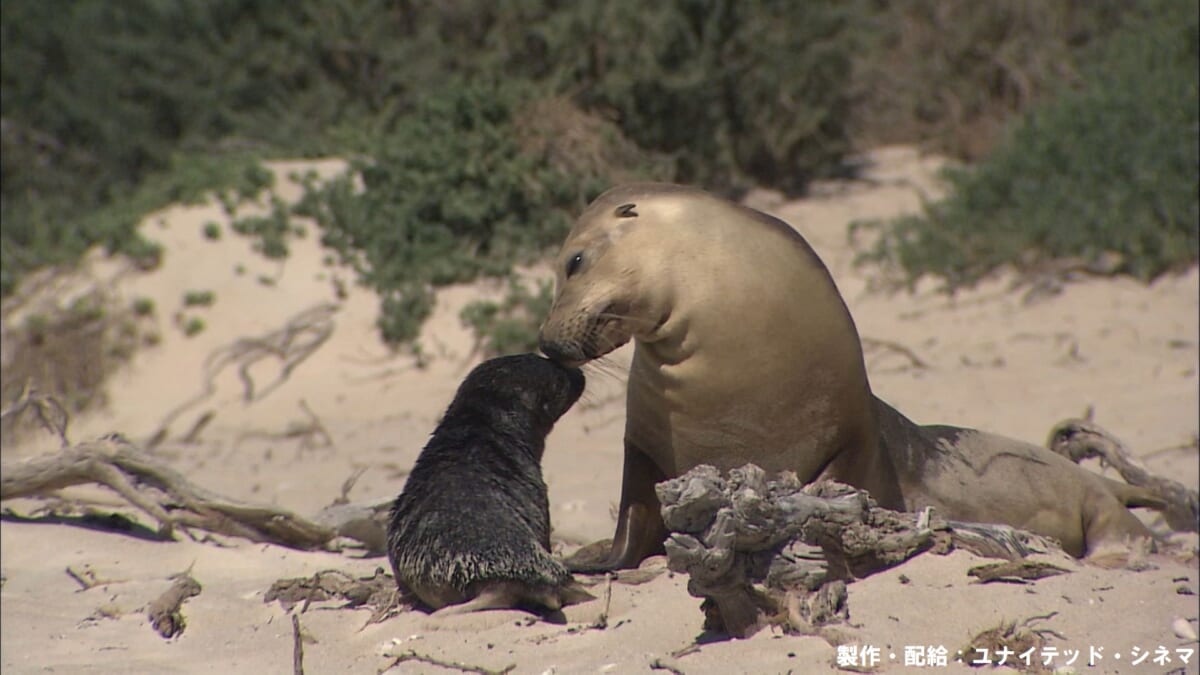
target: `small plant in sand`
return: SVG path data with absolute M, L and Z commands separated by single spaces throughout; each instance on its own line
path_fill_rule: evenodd
M 211 241 L 218 241 L 221 237 L 221 229 L 219 224 L 210 220 L 203 225 L 203 234 L 205 238 Z
M 145 297 L 139 297 L 133 301 L 131 306 L 135 315 L 139 317 L 148 317 L 153 315 L 155 311 L 155 303 L 151 298 Z
M 184 293 L 183 304 L 187 307 L 195 307 L 200 306 L 207 307 L 212 305 L 215 300 L 215 293 L 210 290 L 191 290 Z
M 288 207 L 276 197 L 272 197 L 272 205 L 269 214 L 261 216 L 249 216 L 233 221 L 231 225 L 232 229 L 239 234 L 256 237 L 255 250 L 270 259 L 282 259 L 288 256 L 287 236 L 303 236 L 303 230 L 291 225 Z
M 201 318 L 192 316 L 183 320 L 182 326 L 182 330 L 185 336 L 190 338 L 202 332 L 206 327 L 205 321 Z

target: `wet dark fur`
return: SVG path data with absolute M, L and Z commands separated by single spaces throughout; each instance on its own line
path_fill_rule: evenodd
M 554 591 L 573 581 L 569 572 L 549 555 L 550 524 L 547 491 L 540 469 L 546 438 L 556 421 L 577 401 L 585 386 L 581 370 L 564 367 L 532 354 L 495 358 L 476 367 L 466 378 L 415 465 L 393 507 L 388 530 L 389 555 L 398 584 L 415 592 L 422 601 L 434 609 L 471 600 L 490 582 L 515 581 L 532 589 Z

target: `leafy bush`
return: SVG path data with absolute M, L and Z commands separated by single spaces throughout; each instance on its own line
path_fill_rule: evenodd
M 535 351 L 537 347 L 537 336 L 539 327 L 549 311 L 553 301 L 552 284 L 548 282 L 539 282 L 536 296 L 522 282 L 510 278 L 508 292 L 502 302 L 478 301 L 469 304 L 460 312 L 460 318 L 475 334 L 478 349 L 485 357 Z
M 848 147 L 844 123 L 853 40 L 850 24 L 854 4 L 828 0 L 802 3 L 771 0 L 669 0 L 657 3 L 593 0 L 573 3 L 474 3 L 496 7 L 485 11 L 501 38 L 495 47 L 502 68 L 551 85 L 557 92 L 570 92 L 583 109 L 612 118 L 626 136 L 643 149 L 669 156 L 676 180 L 719 190 L 738 190 L 753 182 L 797 193 L 814 177 L 834 173 Z
M 22 275 L 38 266 L 70 262 L 95 243 L 132 255 L 144 266 L 155 265 L 160 252 L 136 233 L 138 220 L 152 210 L 217 189 L 229 215 L 271 181 L 258 160 L 274 156 L 355 155 L 365 192 L 344 181 L 314 192 L 308 206 L 326 227 L 325 237 L 383 296 L 382 332 L 393 342 L 413 336 L 438 284 L 506 273 L 510 265 L 558 242 L 568 213 L 610 183 L 644 177 L 688 182 L 731 193 L 755 183 L 798 194 L 813 177 L 841 173 L 852 129 L 867 140 L 910 141 L 913 135 L 963 144 L 1051 90 L 1056 77 L 1071 79 L 1080 53 L 1142 6 L 1117 0 L 968 3 L 813 0 L 671 0 L 650 4 L 628 0 L 396 3 L 386 0 L 296 0 L 285 4 L 243 0 L 70 0 L 5 0 L 1 5 L 0 294 L 8 295 Z M 287 255 L 288 215 L 277 206 L 266 216 L 236 221 L 269 257 Z
M 258 238 L 254 245 L 255 250 L 270 259 L 282 259 L 288 256 L 287 237 L 292 236 L 301 236 L 302 230 L 292 225 L 288 206 L 273 196 L 271 203 L 271 209 L 266 215 L 241 217 L 231 223 L 231 229 L 240 234 Z
M 215 302 L 215 292 L 208 290 L 201 291 L 186 291 L 183 298 L 183 303 L 185 307 L 203 306 L 205 307 L 210 306 Z
M 1135 5 L 1121 0 L 1072 0 L 1048 1 L 997 0 L 982 3 L 909 0 L 902 2 L 868 0 L 859 16 L 862 47 L 855 55 L 850 112 L 851 133 L 860 148 L 919 140 L 926 146 L 971 162 L 986 156 L 1013 118 L 1050 96 L 1065 82 L 1077 82 L 1076 57 L 1091 45 L 1101 43 Z
M 1200 218 L 1200 100 L 1195 70 L 1200 22 L 1196 4 L 1165 1 L 1141 4 L 1139 14 L 1098 48 L 1084 70 L 1083 86 L 1037 108 L 1021 121 L 1002 145 L 979 167 L 948 172 L 952 193 L 946 200 L 927 206 L 923 215 L 896 220 L 865 260 L 886 260 L 901 267 L 910 282 L 927 273 L 941 275 L 950 288 L 972 283 L 1003 263 L 1025 270 L 1035 269 L 1051 257 L 1078 257 L 1092 263 L 1115 251 L 1123 262 L 1118 269 L 1145 280 L 1200 258 L 1197 225 Z
M 40 265 L 71 261 L 96 243 L 152 261 L 156 253 L 135 232 L 138 219 L 184 190 L 162 175 L 184 170 L 209 189 L 248 178 L 228 158 L 374 152 L 354 139 L 385 137 L 394 129 L 419 124 L 426 95 L 457 79 L 502 89 L 510 100 L 534 82 L 538 99 L 559 100 L 634 142 L 640 155 L 659 157 L 657 177 L 699 183 L 718 189 L 747 185 L 748 178 L 796 191 L 812 176 L 830 172 L 845 148 L 843 83 L 851 47 L 845 37 L 849 10 L 833 0 L 802 4 L 762 0 L 707 2 L 676 0 L 649 6 L 634 0 L 500 3 L 484 0 L 396 5 L 386 0 L 299 0 L 279 6 L 254 0 L 74 0 L 68 3 L 5 0 L 2 11 L 2 216 L 0 293 L 9 294 L 22 274 Z M 619 49 L 608 42 L 616 35 L 633 37 Z M 277 241 L 263 244 L 274 254 L 285 254 Z M 138 188 L 150 179 L 161 183 L 152 190 Z M 186 166 L 202 160 L 203 170 Z
M 389 134 L 364 136 L 354 141 L 371 150 L 371 156 L 353 163 L 364 187 L 358 192 L 349 176 L 310 190 L 295 210 L 320 222 L 323 243 L 336 249 L 382 297 L 381 333 L 389 344 L 411 340 L 431 309 L 433 287 L 472 280 L 481 275 L 505 276 L 514 264 L 528 261 L 560 242 L 568 229 L 569 217 L 607 186 L 605 156 L 615 151 L 621 156 L 619 136 L 606 124 L 577 125 L 578 143 L 604 149 L 592 163 L 568 164 L 562 159 L 576 154 L 546 140 L 542 124 L 556 128 L 565 115 L 534 118 L 528 114 L 529 106 L 542 106 L 535 89 L 459 82 L 432 93 L 414 112 L 400 118 Z M 636 167 L 620 166 L 628 174 Z M 558 142 L 571 143 L 567 135 Z

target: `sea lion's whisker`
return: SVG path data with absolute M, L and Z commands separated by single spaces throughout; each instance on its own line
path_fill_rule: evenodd
M 604 379 L 611 382 L 622 382 L 627 376 L 626 369 L 621 365 L 616 363 L 607 356 L 603 356 L 588 362 L 583 367 L 589 378 L 592 378 L 593 374 L 600 376 L 596 379 Z
M 638 317 L 633 315 L 610 312 L 601 312 L 597 314 L 597 318 L 612 319 L 647 326 L 654 326 L 658 322 L 644 317 Z

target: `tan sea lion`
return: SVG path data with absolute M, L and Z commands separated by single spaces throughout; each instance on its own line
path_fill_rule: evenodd
M 693 188 L 666 184 L 632 184 L 611 189 L 588 206 L 571 230 L 557 258 L 556 298 L 539 336 L 541 351 L 558 362 L 579 366 L 633 339 L 635 346 L 628 382 L 622 491 L 614 542 L 604 559 L 574 558 L 568 566 L 585 571 L 628 567 L 661 550 L 665 533 L 653 485 L 704 463 L 725 471 L 751 462 L 770 472 L 790 470 L 806 481 L 833 479 L 867 490 L 881 506 L 900 510 L 934 506 L 948 519 L 1004 523 L 1058 538 L 1069 552 L 1080 556 L 1100 541 L 1150 534 L 1124 506 L 1148 495 L 1093 474 L 1042 448 L 966 429 L 917 426 L 871 393 L 855 324 L 826 267 L 801 235 L 779 219 Z

